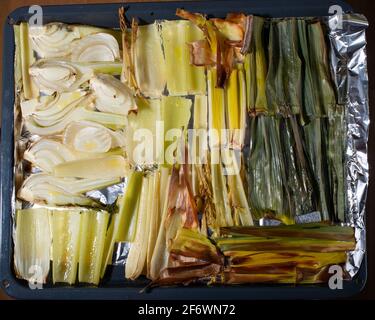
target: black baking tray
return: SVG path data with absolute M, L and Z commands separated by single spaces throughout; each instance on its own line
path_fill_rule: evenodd
M 0 286 L 9 296 L 22 299 L 135 299 L 139 300 L 148 299 L 188 300 L 217 299 L 233 300 L 240 299 L 332 299 L 352 296 L 360 292 L 366 283 L 367 274 L 366 257 L 362 263 L 360 270 L 352 281 L 344 282 L 343 289 L 332 290 L 326 285 L 251 285 L 213 286 L 195 285 L 184 287 L 155 288 L 147 292 L 140 292 L 147 284 L 146 278 L 132 282 L 124 280 L 124 266 L 111 267 L 100 287 L 53 287 L 47 284 L 41 289 L 30 289 L 27 282 L 16 278 L 13 271 L 12 220 L 11 215 L 12 205 L 14 146 L 13 132 L 14 98 L 14 38 L 12 25 L 21 21 L 27 21 L 30 16 L 27 7 L 21 7 L 12 12 L 5 23 L 3 39 L 3 80 L 2 103 L 2 120 L 0 170 L 0 198 L 1 206 L 0 219 L 1 223 L 0 236 Z M 126 3 L 127 15 L 138 17 L 141 23 L 151 23 L 156 19 L 176 19 L 175 12 L 177 8 L 183 8 L 195 12 L 200 12 L 219 17 L 223 17 L 229 12 L 241 12 L 271 17 L 306 16 L 327 16 L 331 5 L 340 5 L 344 12 L 351 12 L 351 7 L 342 1 L 306 0 L 259 0 L 249 1 L 223 0 L 221 1 L 200 1 L 156 3 Z M 43 23 L 55 21 L 70 23 L 90 24 L 104 27 L 119 28 L 117 9 L 123 4 L 100 4 L 98 5 L 79 5 L 43 6 Z

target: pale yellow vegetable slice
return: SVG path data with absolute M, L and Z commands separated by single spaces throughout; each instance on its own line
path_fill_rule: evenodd
M 123 156 L 117 155 L 111 155 L 111 156 L 100 158 L 77 160 L 60 164 L 54 167 L 54 175 L 58 177 L 72 177 L 93 179 L 97 178 L 101 178 L 103 179 L 108 178 L 125 177 L 128 170 L 128 166 L 126 161 Z
M 32 284 L 39 283 L 45 283 L 50 269 L 50 249 L 52 244 L 49 217 L 49 211 L 44 208 L 33 208 L 29 209 L 17 210 L 16 215 L 16 225 L 14 243 L 14 256 L 15 270 L 17 277 L 27 280 Z
M 149 205 L 148 210 L 150 211 L 149 216 L 150 214 L 150 228 L 148 241 L 147 256 L 146 261 L 147 259 L 147 276 L 150 277 L 151 269 L 151 261 L 157 239 L 160 222 L 160 200 L 159 196 L 160 192 L 160 176 L 158 171 L 151 175 L 150 179 L 149 190 Z
M 226 111 L 227 121 L 229 132 L 229 139 L 230 145 L 234 148 L 241 149 L 243 145 L 244 141 L 246 122 L 246 88 L 244 72 L 242 69 L 233 69 L 229 78 L 228 83 L 226 87 Z
M 170 169 L 166 167 L 162 167 L 160 172 L 161 176 L 160 181 L 160 190 L 163 190 L 160 193 L 161 223 L 160 221 L 159 229 L 155 246 L 151 260 L 150 270 L 148 275 L 153 281 L 159 277 L 161 271 L 167 266 L 168 258 L 167 244 L 165 223 L 167 218 L 168 212 L 168 201 L 169 189 L 171 177 Z
M 167 85 L 168 91 L 171 96 L 194 94 L 205 94 L 206 88 L 204 67 L 198 67 L 190 64 L 190 52 L 188 43 L 204 39 L 203 32 L 196 26 L 189 21 L 178 20 L 174 21 L 162 21 L 162 37 L 165 56 L 167 79 Z
M 222 227 L 227 226 L 233 226 L 234 222 L 231 213 L 228 197 L 228 191 L 226 185 L 226 178 L 223 171 L 222 164 L 218 163 L 219 164 L 211 164 L 212 185 L 213 193 L 213 199 L 215 207 L 216 214 L 217 224 Z
M 81 237 L 80 246 L 79 267 L 78 276 L 79 282 L 97 285 L 99 283 L 101 267 L 104 249 L 105 239 L 109 216 L 108 212 L 102 211 L 91 211 L 85 211 L 81 213 Z
M 192 162 L 192 182 L 193 194 L 196 195 L 198 194 L 199 180 L 198 178 L 196 165 L 200 165 L 207 162 L 208 144 L 208 136 L 207 131 L 208 127 L 207 118 L 208 113 L 207 106 L 207 96 L 200 95 L 196 95 L 194 102 L 194 122 L 193 127 L 195 131 L 193 132 L 195 133 L 193 138 L 191 154 Z
M 46 138 L 42 138 L 30 146 L 31 147 L 24 152 L 24 159 L 29 161 L 35 166 L 39 168 L 43 171 L 48 173 L 52 173 L 55 166 L 62 163 L 75 160 L 82 159 L 105 157 L 111 155 L 124 155 L 124 151 L 120 148 L 115 148 L 105 153 L 79 152 L 61 143 L 60 141 Z
M 20 49 L 21 63 L 22 78 L 23 88 L 23 94 L 25 99 L 31 99 L 37 97 L 39 93 L 29 74 L 29 69 L 35 60 L 33 53 L 30 46 L 29 35 L 29 28 L 27 22 L 21 22 L 19 29 L 19 43 L 21 47 Z
M 52 277 L 53 283 L 63 283 L 74 284 L 76 280 L 78 264 L 81 218 L 80 210 L 78 209 L 53 210 L 52 215 L 52 236 L 53 240 L 52 251 L 53 260 L 52 271 Z
M 137 219 L 138 209 L 140 200 L 139 199 L 141 194 L 143 179 L 143 172 L 139 171 L 135 171 L 130 175 L 127 186 L 125 188 L 125 193 L 120 203 L 119 213 L 120 213 L 118 228 L 116 235 L 116 241 L 133 241 L 135 236 L 136 232 L 135 228 L 136 224 L 132 226 L 132 225 Z
M 127 156 L 132 163 L 139 165 L 143 165 L 156 163 L 160 163 L 162 158 L 163 135 L 164 131 L 161 125 L 161 99 L 150 99 L 148 100 L 139 100 L 137 113 L 130 113 L 128 116 L 128 126 L 126 130 L 126 139 L 127 141 L 126 146 Z
M 118 222 L 119 214 L 117 213 L 110 215 L 110 219 L 109 226 L 106 232 L 105 241 L 103 252 L 103 259 L 102 257 L 101 265 L 100 278 L 103 278 L 107 269 L 107 266 L 111 263 L 112 259 L 115 242 L 115 234 L 118 224 Z M 119 200 L 121 197 L 120 195 Z
M 184 140 L 186 135 L 187 129 L 191 114 L 191 107 L 192 103 L 190 99 L 179 97 L 166 96 L 162 98 L 161 118 L 164 122 L 164 165 L 173 165 L 176 159 L 179 155 L 176 151 L 180 140 Z
M 222 130 L 226 129 L 225 120 L 225 98 L 224 89 L 216 87 L 216 70 L 215 68 L 207 70 L 208 101 L 208 118 L 209 128 L 212 132 L 212 136 L 210 136 L 209 143 L 211 150 L 216 150 L 222 141 Z M 213 159 L 218 157 L 216 152 L 212 154 Z M 216 163 L 219 161 L 216 158 Z
M 161 39 L 157 24 L 154 23 L 149 25 L 139 26 L 137 32 L 137 39 L 135 45 L 135 76 L 141 92 L 144 96 L 151 98 L 160 98 L 164 90 L 166 83 L 166 67 L 163 52 L 162 53 Z
M 110 262 L 112 257 L 114 246 L 116 242 L 133 241 L 135 236 L 135 231 L 140 196 L 141 192 L 143 176 L 143 172 L 137 171 L 133 171 L 130 175 L 122 197 L 118 200 L 119 212 L 111 217 L 112 219 L 106 235 L 106 244 L 102 266 L 101 277 L 103 277 L 107 266 Z
M 149 187 L 150 177 L 143 177 L 142 187 L 138 211 L 135 238 L 131 245 L 125 267 L 125 277 L 133 280 L 139 277 L 142 273 L 144 269 L 146 262 L 148 241 L 148 237 L 150 228 L 149 210 L 147 210 L 149 197 L 148 195 L 149 191 Z
M 64 145 L 69 146 L 76 151 L 87 153 L 104 153 L 113 148 L 125 146 L 126 142 L 124 133 L 111 130 L 98 123 L 87 121 L 77 121 L 69 124 L 64 131 L 63 140 Z

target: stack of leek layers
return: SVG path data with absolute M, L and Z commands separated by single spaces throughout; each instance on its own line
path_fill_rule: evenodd
M 252 44 L 245 62 L 245 67 L 248 74 L 248 83 L 250 146 L 248 161 L 249 202 L 254 216 L 258 219 L 265 216 L 273 216 L 287 223 L 293 223 L 296 216 L 312 212 L 320 212 L 322 220 L 339 221 L 344 222 L 345 203 L 344 174 L 344 142 L 345 132 L 343 107 L 337 104 L 329 66 L 324 28 L 319 21 L 299 19 L 274 19 L 267 21 L 254 16 Z

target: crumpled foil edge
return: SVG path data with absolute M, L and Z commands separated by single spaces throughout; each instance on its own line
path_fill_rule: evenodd
M 334 15 L 327 18 L 326 22 L 330 46 L 330 59 L 332 75 L 336 85 L 338 102 L 345 107 L 346 133 L 345 161 L 346 179 L 346 221 L 355 228 L 356 249 L 348 253 L 348 259 L 345 267 L 352 279 L 359 270 L 365 254 L 366 246 L 365 209 L 369 179 L 367 147 L 369 124 L 368 83 L 366 44 L 365 30 L 368 26 L 368 22 L 364 15 L 358 14 L 346 14 L 344 15 Z

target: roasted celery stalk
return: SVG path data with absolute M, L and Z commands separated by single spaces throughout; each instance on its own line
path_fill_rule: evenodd
M 144 96 L 152 98 L 160 98 L 164 90 L 167 78 L 166 65 L 162 50 L 161 42 L 161 38 L 159 31 L 160 26 L 156 23 L 138 27 L 137 38 L 135 46 L 135 74 L 140 91 Z
M 49 216 L 49 210 L 44 208 L 32 208 L 30 209 L 17 210 L 16 215 L 16 225 L 14 243 L 14 256 L 15 270 L 17 277 L 30 281 L 32 283 L 45 283 L 50 269 L 50 250 L 52 243 Z
M 17 25 L 15 28 L 15 34 L 19 36 L 20 54 L 21 60 L 20 58 L 21 65 L 22 79 L 22 83 L 23 95 L 25 99 L 31 99 L 37 97 L 39 93 L 29 73 L 29 69 L 35 60 L 31 47 L 29 37 L 29 28 L 28 23 L 22 22 L 19 27 Z
M 130 249 L 125 267 L 125 277 L 133 280 L 140 276 L 146 266 L 147 253 L 149 232 L 150 232 L 150 218 L 151 212 L 149 202 L 154 195 L 153 193 L 149 193 L 150 177 L 144 177 L 142 182 L 142 186 L 137 215 L 136 222 L 135 236 Z
M 97 285 L 100 279 L 101 264 L 103 257 L 105 239 L 109 218 L 108 212 L 102 211 L 95 211 L 89 210 L 81 213 L 81 232 L 80 251 L 78 277 L 79 282 Z
M 53 283 L 61 283 L 74 284 L 76 280 L 79 255 L 79 248 L 81 232 L 80 233 L 81 221 L 81 213 L 79 209 L 65 209 L 61 210 L 52 210 L 52 237 L 53 241 L 52 246 L 52 257 L 53 262 L 52 267 L 52 277 Z

